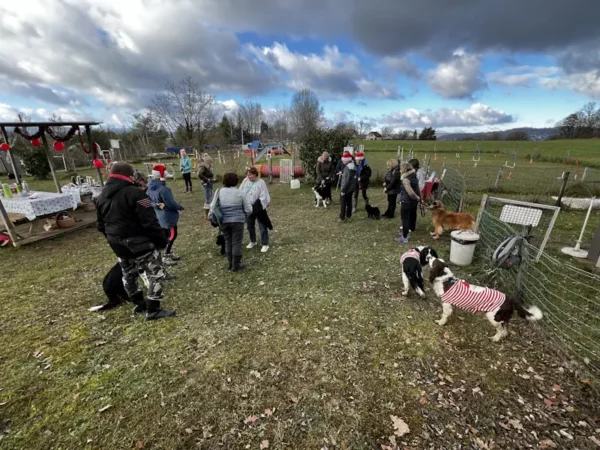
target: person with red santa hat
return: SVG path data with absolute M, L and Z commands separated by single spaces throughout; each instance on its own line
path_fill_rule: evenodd
M 355 155 L 357 178 L 358 176 L 358 189 L 354 192 L 353 199 L 353 214 L 357 209 L 359 191 L 362 192 L 362 196 L 366 204 L 369 204 L 369 200 L 367 195 L 367 191 L 369 187 L 370 179 L 372 172 L 371 168 L 368 164 L 364 156 L 363 152 L 359 150 Z
M 338 221 L 341 222 L 349 221 L 352 216 L 352 202 L 354 193 L 357 189 L 357 177 L 356 166 L 353 161 L 352 155 L 347 151 L 345 151 L 342 156 L 341 160 L 343 165 L 340 188 L 340 200 L 341 208 L 340 217 Z
M 176 265 L 180 258 L 173 253 L 173 245 L 178 235 L 178 230 L 177 226 L 179 218 L 179 211 L 183 211 L 185 208 L 174 199 L 171 189 L 166 186 L 165 178 L 169 175 L 164 164 L 157 164 L 153 167 L 152 174 L 152 178 L 149 182 L 147 192 L 148 196 L 152 202 L 160 225 L 166 232 L 168 240 L 163 260 L 166 265 Z

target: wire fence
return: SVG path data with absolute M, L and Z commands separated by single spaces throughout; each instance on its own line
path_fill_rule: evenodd
M 577 363 L 581 371 L 596 378 L 600 376 L 600 294 L 600 276 L 576 267 L 565 260 L 553 257 L 539 249 L 546 229 L 552 225 L 552 211 L 543 209 L 536 226 L 532 230 L 532 237 L 523 243 L 521 265 L 508 269 L 493 268 L 491 255 L 506 238 L 525 233 L 520 227 L 506 222 L 502 216 L 502 210 L 505 204 L 501 201 L 488 201 L 480 212 L 478 233 L 482 236 L 478 246 L 475 266 L 480 268 L 481 272 L 475 274 L 484 284 L 495 287 L 529 305 L 537 305 L 544 314 L 544 318 L 539 324 L 539 330 L 555 347 L 563 352 L 568 359 Z

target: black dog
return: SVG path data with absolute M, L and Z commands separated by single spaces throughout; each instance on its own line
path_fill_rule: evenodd
M 410 287 L 421 297 L 425 297 L 424 290 L 422 268 L 429 264 L 429 260 L 437 258 L 437 252 L 430 247 L 422 246 L 410 249 L 401 256 L 400 261 L 402 269 L 402 277 L 404 288 L 402 295 L 407 296 Z
M 123 281 L 123 274 L 122 269 L 119 263 L 116 263 L 109 271 L 103 279 L 103 289 L 108 301 L 105 304 L 91 307 L 89 310 L 95 312 L 109 310 L 115 308 L 128 301 L 128 296 L 124 288 Z
M 221 233 L 220 232 L 216 239 L 216 245 L 220 246 L 220 252 L 221 256 L 225 255 L 225 239 L 223 234 Z
M 379 208 L 375 206 L 371 206 L 368 202 L 365 206 L 365 209 L 368 215 L 369 220 L 370 219 L 374 219 L 378 220 L 381 218 L 381 214 Z
M 313 191 L 315 196 L 314 201 L 315 206 L 317 209 L 322 202 L 323 208 L 327 208 L 328 195 L 325 182 L 323 179 L 320 184 L 313 187 Z

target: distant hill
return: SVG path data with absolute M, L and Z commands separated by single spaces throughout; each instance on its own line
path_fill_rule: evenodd
M 451 133 L 437 132 L 438 140 L 491 140 L 499 135 L 500 139 L 503 140 L 512 132 L 525 132 L 529 136 L 529 140 L 534 141 L 542 141 L 558 133 L 558 128 L 530 128 L 524 127 L 522 128 L 516 128 L 508 130 L 483 132 L 476 133 L 460 132 Z

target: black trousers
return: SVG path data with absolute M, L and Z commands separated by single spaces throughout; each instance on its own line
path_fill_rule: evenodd
M 358 202 L 359 190 L 356 190 L 353 195 L 354 203 L 353 205 L 355 210 L 357 208 Z M 362 191 L 362 197 L 366 204 L 368 204 L 367 188 L 360 189 L 360 191 L 361 193 Z
M 341 210 L 340 215 L 340 219 L 343 220 L 351 218 L 352 214 L 352 208 L 353 192 L 340 196 L 340 208 Z
M 325 199 L 328 200 L 332 201 L 332 186 L 331 181 L 326 181 L 325 183 L 324 190 L 324 194 L 323 194 Z
M 172 253 L 172 248 L 175 240 L 177 239 L 178 235 L 178 229 L 176 224 L 174 227 L 164 230 L 167 232 L 168 242 L 165 250 L 165 254 L 168 255 Z
M 233 261 L 233 257 L 241 257 L 242 253 L 242 246 L 245 223 L 241 222 L 239 223 L 225 223 L 221 225 L 221 231 L 225 239 L 225 251 L 229 262 Z
M 383 215 L 390 218 L 394 218 L 395 216 L 395 212 L 397 199 L 397 195 L 395 194 L 393 195 L 387 195 L 388 203 L 388 207 L 386 211 Z
M 191 192 L 192 190 L 192 184 L 191 173 L 184 173 L 183 176 L 183 178 L 185 182 L 186 192 L 188 191 Z
M 417 219 L 418 207 L 418 203 L 413 204 L 401 204 L 401 216 L 403 237 L 407 237 L 410 231 L 415 231 L 416 227 Z

